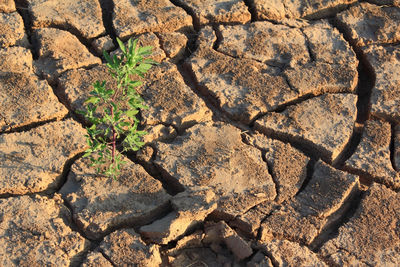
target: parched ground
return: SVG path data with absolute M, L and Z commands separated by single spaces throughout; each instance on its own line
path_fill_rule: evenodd
M 400 2 L 396 0 L 157 0 L 0 0 L 0 266 L 171 266 L 175 267 L 214 266 L 400 266 Z M 146 146 L 139 152 L 125 155 L 126 164 L 117 180 L 99 176 L 82 155 L 87 148 L 83 118 L 77 115 L 96 80 L 112 81 L 102 58 L 102 50 L 117 52 L 116 37 L 126 41 L 131 37 L 138 38 L 140 44 L 153 46 L 152 58 L 161 63 L 149 70 L 139 91 L 149 108 L 141 113 L 142 125 L 150 134 L 145 137 Z

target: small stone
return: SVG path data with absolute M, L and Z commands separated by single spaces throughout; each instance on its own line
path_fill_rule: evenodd
M 126 39 L 130 36 L 146 32 L 173 32 L 181 28 L 192 26 L 192 18 L 182 9 L 174 5 L 169 1 L 165 0 L 153 1 L 149 2 L 145 0 L 134 1 L 126 0 L 120 0 L 114 2 L 113 23 L 117 36 L 122 39 Z
M 90 252 L 84 261 L 81 266 L 84 267 L 97 267 L 99 266 L 110 267 L 114 266 L 99 252 Z
M 377 120 L 371 120 L 366 122 L 361 140 L 356 150 L 350 158 L 345 163 L 345 167 L 351 170 L 365 174 L 371 177 L 376 181 L 380 181 L 396 188 L 400 188 L 400 176 L 393 168 L 390 156 L 391 132 L 391 127 L 390 123 Z
M 100 58 L 93 56 L 83 44 L 79 41 L 77 37 L 66 31 L 53 28 L 44 28 L 42 29 L 35 30 L 35 37 L 38 43 L 39 58 L 37 62 L 39 72 L 48 79 L 53 80 L 66 70 L 75 69 L 82 67 L 87 67 L 101 63 Z
M 0 212 L 1 216 L 0 225 L 0 265 L 3 266 L 69 266 L 78 264 L 78 258 L 89 248 L 89 241 L 84 238 L 77 232 L 72 230 L 70 221 L 71 215 L 68 208 L 47 197 L 37 195 L 34 197 L 26 196 L 12 197 L 0 200 Z
M 170 33 L 159 33 L 159 36 L 163 44 L 163 49 L 168 57 L 172 59 L 173 62 L 177 62 L 182 59 L 183 59 L 186 47 L 188 40 L 187 36 L 182 33 L 177 32 L 174 32 Z
M 355 5 L 343 12 L 338 14 L 336 18 L 342 27 L 348 32 L 353 43 L 357 46 L 365 46 L 369 44 L 396 43 L 400 40 L 400 7 L 379 6 L 364 2 Z
M 356 104 L 357 100 L 357 96 L 352 94 L 328 94 L 312 98 L 295 105 L 289 107 L 280 113 L 268 113 L 263 117 L 255 122 L 255 129 L 266 134 L 272 134 L 278 136 L 282 139 L 290 141 L 301 145 L 304 147 L 309 147 L 319 157 L 321 157 L 328 162 L 335 162 L 338 156 L 343 150 L 349 141 L 352 135 L 357 112 Z
M 26 73 L 33 73 L 33 60 L 31 52 L 27 49 L 23 47 L 14 46 L 8 48 L 0 49 L 0 72 Z
M 209 248 L 195 248 L 193 249 L 187 249 L 183 250 L 180 254 L 175 257 L 170 257 L 170 259 L 169 264 L 173 267 L 191 266 L 189 265 L 197 266 L 220 266 L 221 264 L 217 261 L 217 257 L 215 253 Z
M 71 119 L 63 121 L 52 122 L 25 132 L 4 134 L 0 135 L 0 194 L 23 194 L 39 192 L 50 192 L 58 187 L 62 179 L 65 165 L 69 160 L 86 149 L 85 131 L 79 124 Z
M 85 38 L 90 39 L 105 33 L 105 29 L 103 25 L 102 16 L 102 12 L 99 1 L 87 0 L 79 0 L 81 1 L 69 0 L 58 1 L 50 0 L 28 0 L 28 8 L 31 16 L 32 28 L 59 27 L 68 30 L 70 29 L 79 31 L 77 32 Z
M 65 116 L 69 111 L 59 102 L 52 89 L 45 80 L 39 80 L 36 75 L 27 73 L 14 73 L 10 72 L 2 73 L 0 71 L 0 131 L 5 131 L 35 123 L 53 119 L 59 119 Z M 16 66 L 10 66 L 12 71 Z M 23 62 L 15 62 L 16 65 Z
M 219 243 L 224 242 L 225 244 L 234 255 L 237 260 L 241 260 L 250 256 L 253 252 L 253 251 L 249 244 L 242 238 L 232 229 L 223 221 L 217 222 L 219 223 L 208 225 L 205 229 L 206 234 L 203 243 Z
M 111 262 L 113 266 L 158 266 L 162 263 L 159 248 L 159 247 L 153 244 L 147 245 L 141 240 L 139 235 L 132 229 L 121 229 L 123 230 L 118 230 L 105 237 L 101 244 L 100 243 L 100 248 L 103 252 L 108 258 Z
M 308 248 L 300 245 L 296 243 L 285 240 L 274 239 L 267 243 L 261 243 L 260 245 L 256 246 L 267 255 L 271 255 L 274 260 L 275 264 L 279 266 L 308 266 L 325 267 L 327 266 L 323 261 L 319 259 L 317 255 Z
M 92 46 L 96 51 L 99 55 L 102 55 L 103 51 L 107 51 L 107 52 L 114 49 L 115 47 L 113 41 L 110 36 L 106 35 L 108 36 L 101 37 L 94 40 L 91 44 Z
M 136 157 L 139 161 L 149 162 L 153 156 L 155 152 L 153 148 L 150 146 L 146 145 L 143 147 L 137 152 Z
M 221 212 L 226 212 L 235 216 L 253 206 L 266 200 L 274 199 L 276 195 L 275 186 L 258 149 L 244 144 L 241 140 L 240 130 L 227 124 L 220 123 L 215 125 L 199 124 L 194 126 L 168 144 L 160 142 L 156 144 L 157 154 L 154 164 L 161 170 L 165 179 L 179 185 L 184 189 L 189 189 L 194 186 L 203 186 L 208 187 L 214 191 L 219 201 L 218 208 Z M 263 193 L 262 197 L 258 195 L 256 193 Z
M 25 32 L 24 25 L 22 18 L 16 11 L 11 13 L 0 13 L 0 48 L 7 47 L 15 45 L 20 45 L 25 46 L 27 45 L 27 41 Z
M 221 1 L 219 0 L 206 1 L 198 0 L 178 0 L 178 3 L 187 7 L 195 14 L 197 20 L 199 21 L 200 25 L 208 24 L 229 23 L 241 23 L 243 24 L 249 22 L 251 19 L 251 15 L 247 7 L 244 2 L 236 0 Z
M 298 194 L 290 201 L 286 203 L 278 210 L 272 213 L 262 224 L 261 240 L 268 243 L 272 238 L 287 239 L 291 241 L 304 243 L 309 245 L 321 232 L 325 225 L 329 225 L 343 215 L 348 208 L 350 202 L 355 196 L 358 191 L 359 180 L 357 176 L 335 169 L 324 163 L 321 160 L 316 163 L 315 170 L 311 179 L 303 191 Z
M 152 242 L 159 244 L 166 244 L 169 242 L 178 238 L 199 224 L 203 222 L 207 215 L 217 208 L 217 204 L 215 200 L 215 194 L 210 189 L 204 188 L 198 188 L 194 187 L 189 191 L 182 192 L 174 196 L 171 201 L 174 211 L 170 213 L 162 219 L 156 221 L 149 225 L 144 226 L 140 228 L 140 234 Z
M 321 250 L 321 255 L 327 258 L 332 265 L 348 266 L 353 265 L 364 266 L 398 266 L 400 263 L 400 236 L 398 230 L 400 218 L 400 213 L 399 209 L 400 201 L 400 195 L 382 185 L 374 183 L 364 195 L 355 213 L 348 222 L 341 226 L 338 230 L 338 235 L 324 244 Z
M 193 248 L 203 248 L 204 246 L 202 242 L 202 240 L 204 237 L 204 232 L 200 230 L 199 230 L 188 236 L 185 236 L 177 241 L 176 246 L 173 248 L 168 250 L 166 254 L 170 256 L 177 257 L 180 253 L 182 251 Z
M 247 262 L 246 267 L 273 267 L 273 265 L 270 259 L 261 252 L 259 251 L 252 257 L 251 261 Z
M 14 0 L 0 0 L 0 12 L 9 13 L 14 12 L 16 11 L 15 2 Z

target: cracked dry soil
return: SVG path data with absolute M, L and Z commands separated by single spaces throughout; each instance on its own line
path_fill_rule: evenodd
M 171 266 L 175 267 L 214 266 L 400 266 L 400 2 L 396 0 L 280 0 L 157 0 L 0 0 L 0 266 Z M 160 63 L 147 74 L 140 92 L 149 108 L 141 113 L 143 126 L 150 134 L 145 137 L 146 146 L 138 153 L 125 155 L 128 162 L 117 181 L 98 176 L 81 155 L 86 148 L 84 119 L 77 114 L 96 80 L 112 81 L 102 58 L 102 49 L 116 53 L 116 36 L 126 41 L 130 37 L 138 38 L 141 45 L 153 45 L 153 59 Z

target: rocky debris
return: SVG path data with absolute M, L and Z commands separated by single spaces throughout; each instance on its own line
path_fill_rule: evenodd
M 14 0 L 0 0 L 0 12 L 9 13 L 14 12 L 16 11 L 15 2 Z
M 169 263 L 172 267 L 193 266 L 221 266 L 221 261 L 218 261 L 217 255 L 209 248 L 195 248 L 193 249 L 186 249 L 180 254 L 176 257 L 169 257 Z
M 23 20 L 21 16 L 16 12 L 10 13 L 0 13 L 0 48 L 8 47 L 15 45 L 27 46 L 28 42 L 25 32 Z
M 257 237 L 258 232 L 261 222 L 275 210 L 280 206 L 277 203 L 272 201 L 266 201 L 261 203 L 250 209 L 243 214 L 238 216 L 229 222 L 229 225 L 240 231 L 248 236 Z
M 33 74 L 25 73 L 17 73 L 8 72 L 0 74 L 0 131 L 5 131 L 35 123 L 53 119 L 59 119 L 65 116 L 69 112 L 58 100 L 51 88 L 45 80 L 39 80 L 38 77 Z M 15 66 L 9 66 L 11 71 L 18 66 L 20 62 L 11 62 L 11 64 L 15 63 Z
M 215 99 L 220 108 L 232 118 L 250 124 L 252 120 L 262 113 L 276 109 L 281 105 L 297 99 L 298 94 L 289 87 L 284 77 L 269 73 L 271 68 L 264 64 L 248 59 L 236 59 L 210 49 L 203 49 L 196 52 L 188 62 L 203 93 L 210 95 Z
M 270 259 L 271 258 L 269 258 L 259 251 L 258 252 L 254 254 L 254 255 L 248 263 L 247 261 L 246 267 L 273 267 L 273 265 Z
M 316 164 L 315 170 L 311 179 L 303 191 L 302 191 L 286 204 L 271 214 L 261 225 L 262 228 L 261 237 L 262 242 L 268 242 L 274 238 L 285 239 L 309 245 L 318 236 L 324 231 L 329 231 L 329 225 L 342 216 L 350 202 L 358 190 L 358 177 L 333 168 L 319 160 Z
M 67 161 L 85 150 L 86 146 L 85 133 L 84 129 L 77 123 L 71 119 L 48 123 L 26 132 L 4 134 L 0 135 L 0 194 L 22 194 L 38 192 L 50 192 L 58 187 L 63 177 L 63 169 Z
M 149 266 L 160 266 L 161 262 L 161 259 L 158 246 L 153 244 L 147 245 L 143 242 L 138 234 L 132 229 L 121 229 L 123 230 L 118 230 L 105 237 L 101 244 L 100 243 L 100 248 L 102 251 L 108 258 L 111 262 L 113 266 L 136 266 L 140 267 Z
M 139 226 L 148 224 L 167 212 L 169 196 L 164 190 L 161 183 L 149 175 L 142 166 L 138 165 L 123 157 L 123 160 L 128 162 L 122 166 L 120 175 L 115 180 L 109 177 L 103 176 L 96 174 L 96 168 L 89 166 L 90 162 L 88 158 L 83 158 L 75 162 L 72 166 L 66 182 L 60 192 L 72 208 L 75 221 L 88 237 L 95 239 L 99 239 L 104 235 L 109 233 L 114 229 L 126 226 Z
M 342 68 L 346 67 L 351 69 L 356 70 L 358 65 L 358 60 L 355 53 L 349 44 L 338 30 L 330 25 L 327 21 L 323 20 L 302 28 L 303 32 L 307 38 L 310 51 L 310 56 L 316 61 L 330 64 L 334 64 L 335 67 Z
M 99 252 L 90 252 L 84 261 L 81 266 L 84 267 L 97 267 L 99 266 L 110 267 L 114 266 Z
M 310 159 L 300 151 L 294 148 L 290 144 L 271 139 L 261 134 L 255 134 L 253 135 L 246 135 L 247 142 L 252 145 L 263 151 L 264 157 L 266 160 L 277 189 L 277 198 L 274 200 L 278 203 L 282 203 L 284 201 L 289 199 L 295 195 L 301 187 L 307 175 L 307 166 Z
M 244 25 L 224 26 L 219 26 L 219 31 L 221 32 L 222 38 L 217 50 L 234 57 L 251 59 L 274 66 L 280 67 L 289 65 L 292 66 L 303 64 L 310 61 L 310 59 L 305 38 L 303 34 L 299 29 L 286 26 L 273 24 L 265 21 L 263 22 L 256 22 Z
M 155 125 L 161 123 L 174 126 L 180 129 L 186 128 L 198 123 L 211 120 L 212 113 L 207 107 L 202 99 L 197 96 L 185 83 L 177 68 L 174 64 L 167 62 L 161 64 L 153 67 L 145 76 L 145 81 L 143 86 L 137 89 L 145 102 L 144 102 L 149 108 L 141 111 L 143 119 L 143 123 L 147 125 Z
M 373 184 L 364 195 L 355 213 L 348 222 L 341 226 L 338 231 L 338 236 L 325 243 L 321 249 L 321 254 L 327 258 L 331 264 L 335 265 L 344 266 L 366 265 L 373 266 L 396 266 L 400 264 L 400 238 L 398 230 L 400 215 L 399 207 L 400 203 L 400 194 L 390 190 L 383 185 Z
M 375 73 L 376 79 L 375 84 L 372 90 L 370 101 L 371 106 L 370 111 L 373 115 L 392 121 L 400 122 L 399 108 L 400 104 L 400 76 L 399 72 L 400 64 L 400 45 L 390 46 L 382 46 L 370 45 L 364 49 L 364 52 Z
M 166 54 L 171 60 L 173 62 L 177 62 L 182 59 L 183 59 L 187 43 L 188 43 L 188 39 L 186 35 L 182 33 L 177 32 L 173 32 L 171 33 L 159 33 L 158 35 L 162 44 L 162 47 Z
M 255 122 L 255 129 L 268 135 L 274 135 L 281 139 L 290 141 L 299 144 L 307 150 L 316 150 L 312 152 L 317 156 L 321 157 L 328 162 L 335 162 L 338 156 L 343 150 L 349 141 L 352 135 L 357 112 L 356 104 L 357 100 L 357 96 L 352 94 L 328 94 L 312 98 L 287 108 L 281 113 L 275 112 L 268 113 L 263 117 Z
M 53 28 L 44 28 L 42 29 L 35 30 L 35 37 L 37 42 L 39 58 L 36 62 L 40 73 L 47 79 L 52 81 L 62 73 L 67 70 L 80 68 L 83 67 L 87 67 L 98 64 L 102 64 L 100 58 L 93 56 L 83 44 L 79 41 L 77 37 L 66 31 Z
M 193 233 L 189 235 L 182 237 L 183 238 L 177 240 L 175 247 L 168 249 L 165 253 L 165 255 L 170 256 L 176 257 L 180 254 L 182 250 L 193 248 L 201 248 L 205 247 L 202 241 L 205 235 L 204 234 L 203 230 L 198 230 Z
M 154 163 L 161 171 L 164 178 L 180 189 L 188 189 L 194 186 L 205 186 L 211 188 L 219 199 L 218 208 L 220 212 L 235 216 L 255 205 L 266 200 L 273 200 L 276 196 L 275 185 L 261 156 L 261 152 L 255 148 L 242 143 L 240 130 L 228 124 L 218 123 L 214 125 L 198 124 L 187 130 L 183 135 L 179 136 L 170 144 L 160 142 L 156 144 L 157 155 Z
M 170 213 L 162 219 L 156 221 L 149 225 L 144 226 L 140 228 L 140 235 L 153 243 L 162 244 L 166 244 L 169 242 L 178 238 L 203 222 L 207 215 L 216 209 L 217 205 L 214 193 L 208 188 L 195 188 L 190 188 L 190 191 L 182 192 L 174 196 L 171 200 L 174 211 Z
M 257 246 L 260 250 L 271 258 L 273 263 L 277 266 L 314 266 L 323 267 L 327 266 L 324 262 L 320 260 L 316 254 L 306 247 L 290 241 L 284 240 L 273 239 L 267 243 L 262 243 Z
M 361 140 L 356 150 L 352 155 L 345 163 L 345 167 L 361 174 L 366 174 L 377 181 L 382 181 L 387 184 L 400 189 L 400 176 L 393 168 L 390 152 L 391 138 L 391 126 L 389 123 L 377 120 L 372 120 L 366 122 Z
M 177 0 L 178 3 L 187 7 L 193 12 L 200 25 L 210 24 L 217 23 L 241 23 L 243 24 L 249 22 L 251 19 L 251 15 L 247 7 L 243 1 L 239 0 L 230 0 L 226 1 L 214 0 L 210 1 L 194 0 Z
M 340 26 L 343 27 L 346 32 L 350 37 L 353 43 L 357 46 L 364 46 L 370 44 L 392 43 L 400 41 L 400 7 L 379 6 L 363 2 L 365 3 L 360 3 L 337 15 L 336 19 Z
M 167 250 L 164 254 L 170 265 L 174 267 L 189 266 L 192 264 L 192 266 L 244 266 L 244 264 L 252 253 L 251 243 L 240 236 L 224 222 L 222 221 L 217 223 L 213 222 L 206 222 L 205 229 L 205 233 L 201 230 L 197 231 L 190 235 L 186 236 L 179 240 L 174 248 Z
M 192 18 L 182 9 L 173 5 L 170 1 L 166 0 L 152 1 L 140 0 L 136 1 L 126 0 L 115 0 L 114 2 L 113 23 L 116 33 L 119 38 L 126 39 L 130 36 L 137 34 L 148 32 L 171 32 L 186 27 L 191 27 L 192 23 Z
M 102 17 L 102 13 L 99 1 L 89 0 L 82 0 L 78 1 L 74 0 L 65 0 L 61 1 L 47 0 L 27 0 L 33 28 L 60 27 L 66 30 L 78 31 L 82 37 L 89 39 L 93 38 L 105 33 L 105 29 L 103 25 Z
M 284 71 L 284 74 L 287 78 L 287 80 L 291 87 L 298 92 L 300 96 L 311 95 L 320 95 L 326 93 L 355 93 L 356 87 L 358 80 L 358 73 L 355 65 L 352 67 L 346 64 L 344 65 L 335 65 L 318 62 L 313 62 L 303 66 L 300 68 L 289 68 Z
M 33 61 L 31 51 L 23 47 L 16 46 L 0 49 L 0 73 L 8 72 L 19 73 L 33 73 Z
M 70 266 L 78 263 L 82 253 L 88 248 L 89 242 L 70 228 L 70 212 L 63 204 L 60 196 L 57 194 L 52 198 L 50 198 L 38 195 L 13 197 L 0 200 L 0 212 L 1 216 L 0 227 L 0 264 L 3 266 L 30 266 L 34 265 L 39 266 Z
M 266 2 L 262 0 L 252 0 L 258 20 L 260 19 L 277 21 L 283 20 L 286 18 L 296 18 L 317 19 L 331 16 L 341 10 L 345 8 L 350 4 L 351 4 L 357 1 L 353 0 L 333 0 L 312 1 L 290 0 L 275 0 Z
M 108 51 L 106 52 L 113 50 L 115 47 L 113 41 L 110 36 L 106 35 L 108 36 L 101 37 L 94 40 L 91 44 L 98 54 L 101 55 L 103 54 L 103 51 Z
M 216 223 L 210 223 L 205 226 L 205 235 L 202 241 L 205 244 L 210 244 L 210 246 L 216 253 L 220 252 L 218 250 L 222 243 L 224 243 L 228 249 L 232 252 L 235 257 L 235 259 L 239 261 L 248 257 L 254 253 L 249 243 L 241 237 L 231 228 L 223 221 Z

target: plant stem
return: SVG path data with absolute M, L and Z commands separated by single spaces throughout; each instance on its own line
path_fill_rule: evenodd
M 114 125 L 112 125 L 112 164 L 114 164 L 115 160 L 116 141 L 116 133 Z M 114 118 L 114 112 L 112 104 L 111 107 L 111 117 Z

